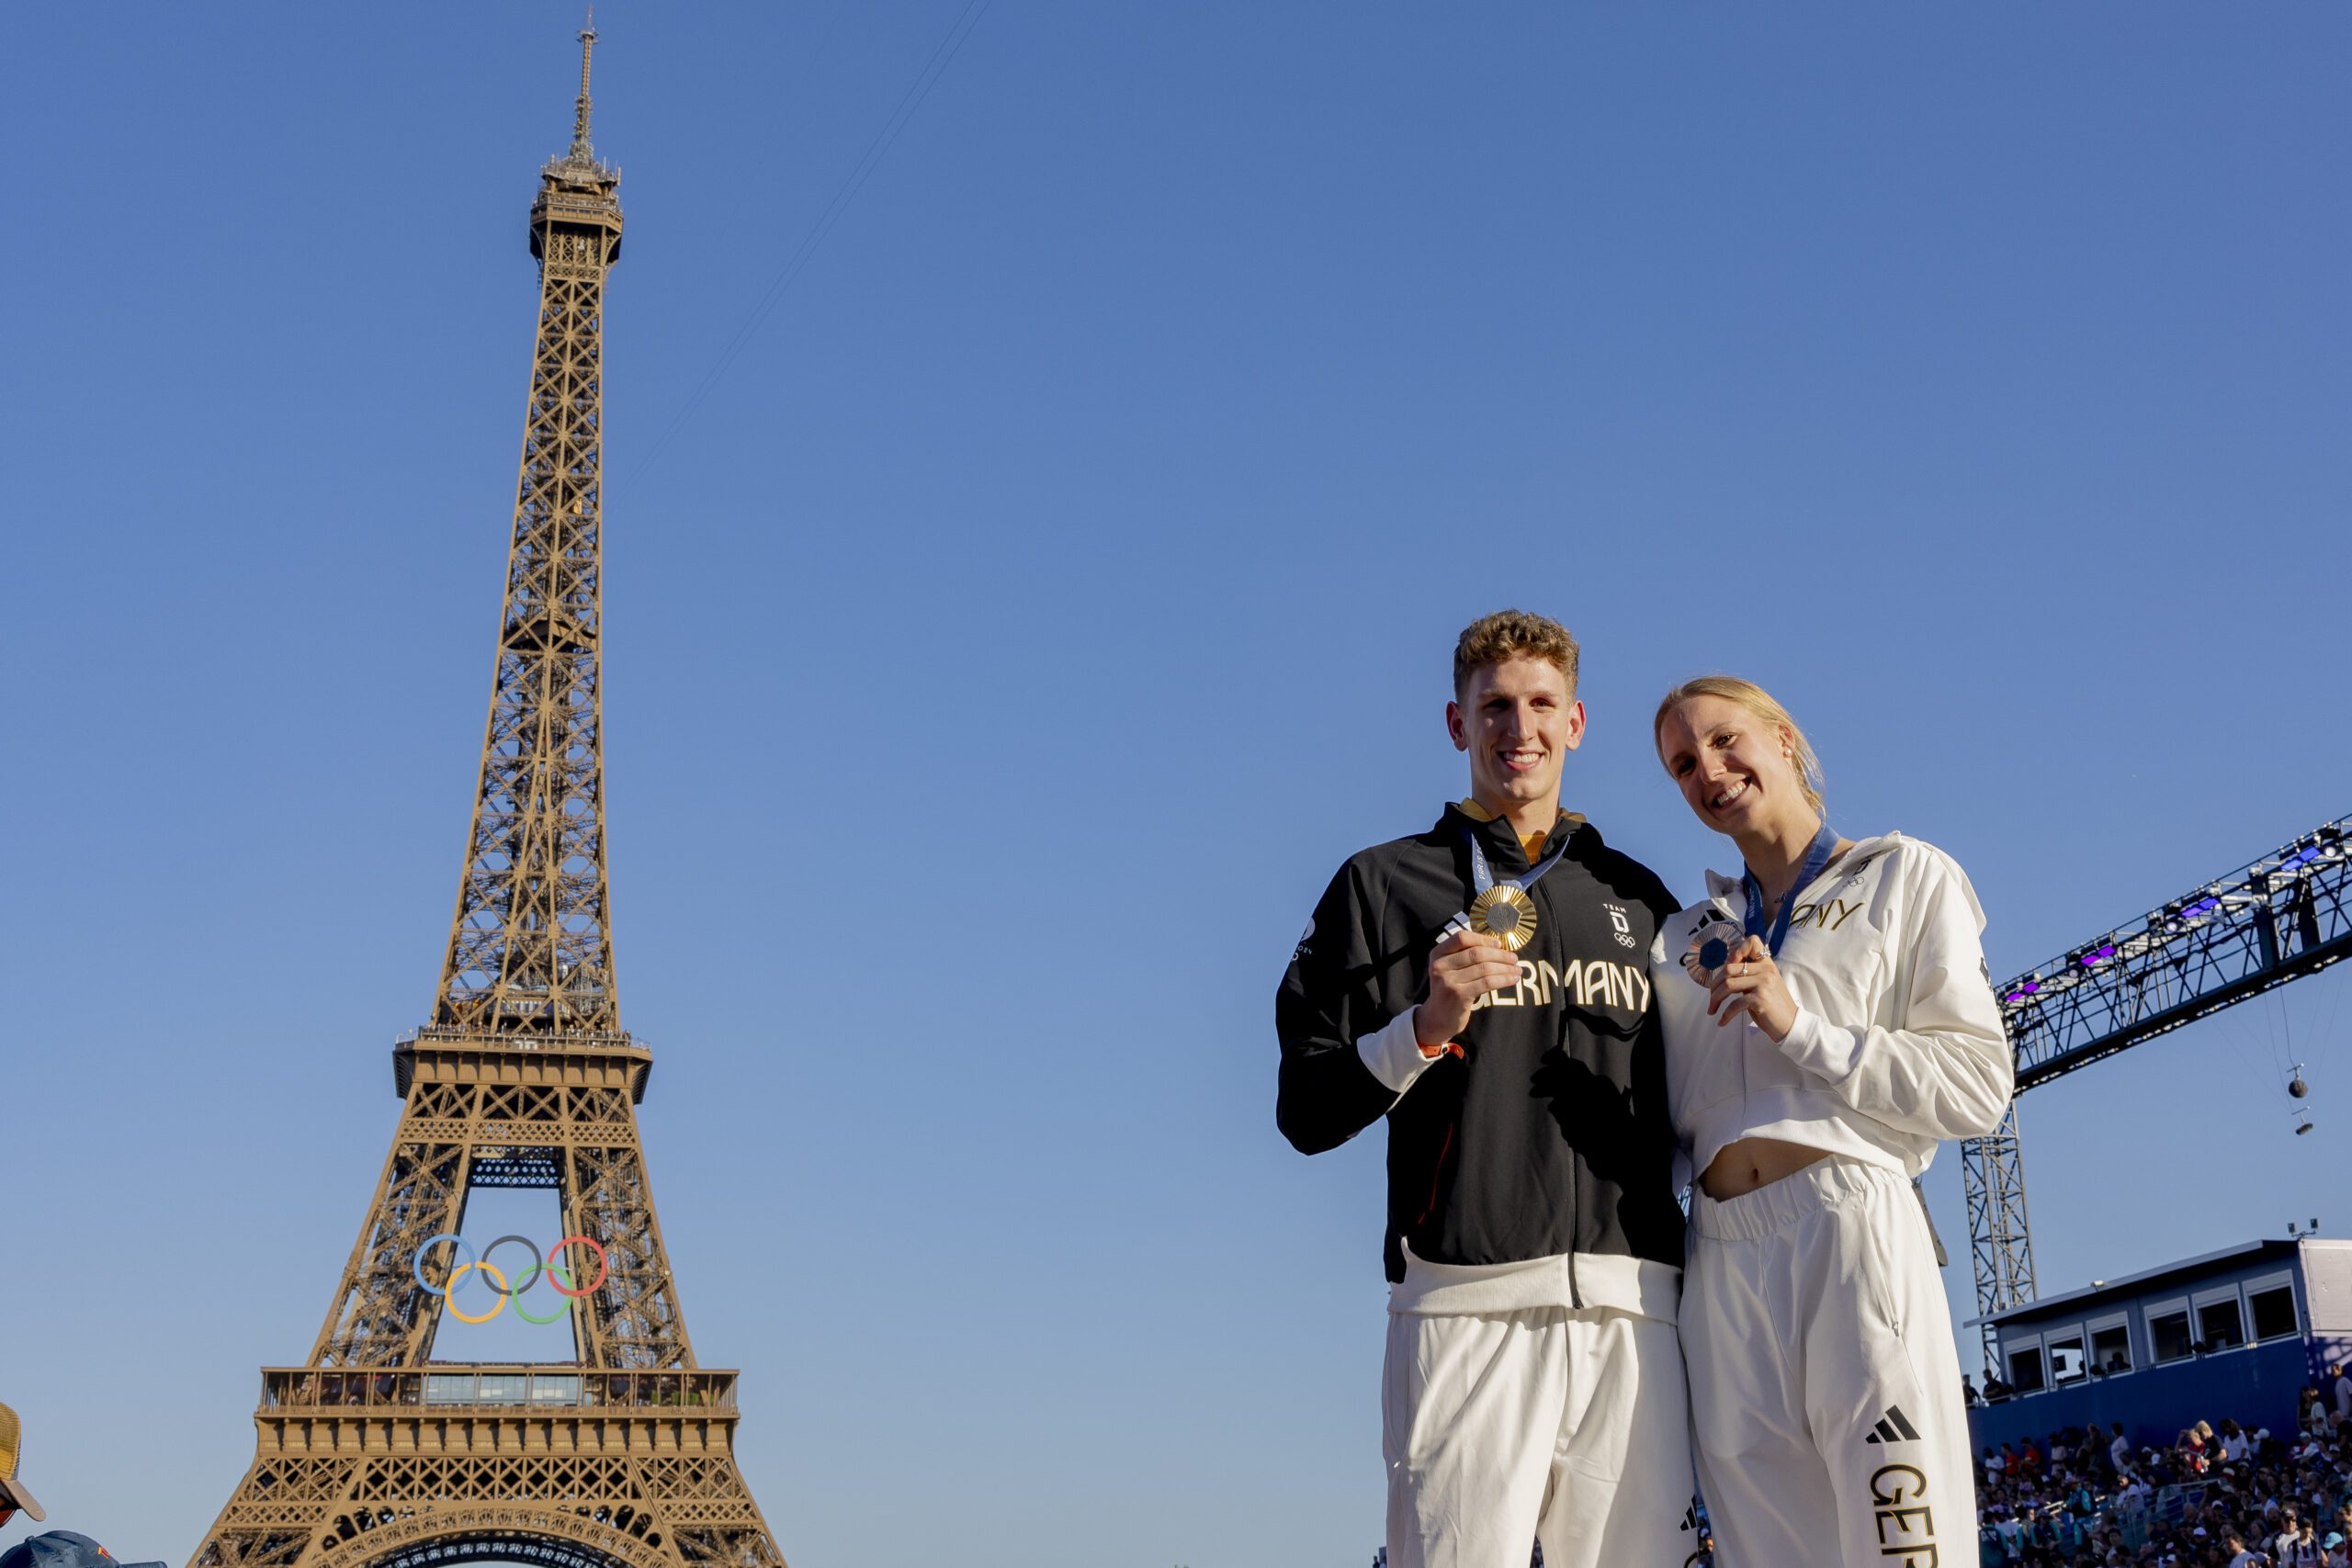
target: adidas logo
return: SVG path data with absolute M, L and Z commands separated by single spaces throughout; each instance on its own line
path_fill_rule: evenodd
M 1905 1416 L 1898 1405 L 1890 1405 L 1872 1431 L 1864 1438 L 1865 1442 L 1871 1444 L 1889 1444 L 1905 1440 L 1920 1441 L 1920 1436 Z

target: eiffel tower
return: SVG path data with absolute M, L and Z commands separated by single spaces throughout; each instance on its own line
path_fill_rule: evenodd
M 193 1568 L 413 1568 L 492 1559 L 556 1568 L 783 1568 L 783 1559 L 733 1460 L 737 1373 L 696 1366 L 667 1261 L 635 1122 L 652 1056 L 618 1024 L 605 876 L 600 681 L 603 292 L 622 236 L 616 172 L 597 160 L 589 140 L 594 23 L 582 35 L 581 86 L 571 148 L 544 166 L 528 228 L 542 285 L 501 631 L 477 796 L 434 1019 L 394 1047 L 394 1082 L 404 1106 L 374 1198 L 305 1366 L 263 1370 L 255 1460 L 193 1559 Z M 507 1304 L 560 1303 L 536 1321 L 570 1323 L 577 1362 L 496 1365 L 431 1360 L 435 1325 L 467 1268 L 511 1290 Z M 505 1238 L 478 1260 L 455 1238 L 473 1187 L 551 1189 L 560 1196 L 562 1240 Z

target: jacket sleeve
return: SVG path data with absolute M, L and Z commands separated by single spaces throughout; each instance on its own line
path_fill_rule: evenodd
M 1900 1029 L 1838 1024 L 1803 1008 L 1779 1048 L 1853 1109 L 1894 1129 L 1938 1139 L 1980 1136 L 1996 1130 L 2013 1094 L 2014 1066 L 1980 942 L 1984 916 L 1965 875 L 1947 856 L 1928 849 L 1915 875 L 1905 925 L 1909 945 L 1909 985 Z
M 1383 1009 L 1376 956 L 1377 932 L 1371 893 L 1363 885 L 1363 863 L 1351 862 L 1335 876 L 1317 908 L 1281 984 L 1276 1001 L 1276 1024 L 1281 1052 L 1276 1121 L 1284 1136 L 1303 1153 L 1314 1154 L 1340 1145 L 1385 1114 L 1411 1079 L 1393 1086 L 1375 1075 L 1365 1057 L 1394 1056 L 1398 1034 L 1418 1064 L 1418 1047 L 1410 1038 L 1410 1005 L 1396 1019 Z

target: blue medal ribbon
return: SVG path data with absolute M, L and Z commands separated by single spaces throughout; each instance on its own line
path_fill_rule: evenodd
M 1799 893 L 1818 878 L 1830 861 L 1838 837 L 1825 820 L 1808 848 L 1799 875 L 1791 886 L 1776 918 L 1767 924 L 1759 882 L 1751 870 L 1743 867 L 1747 902 L 1744 928 L 1747 936 L 1765 935 L 1770 953 L 1777 959 L 1786 937 Z
M 1474 893 L 1484 894 L 1497 883 L 1475 832 L 1466 829 L 1463 831 L 1471 852 Z M 1505 885 L 1524 892 L 1549 871 L 1565 854 L 1568 845 L 1565 839 L 1558 848 L 1521 877 L 1507 880 Z

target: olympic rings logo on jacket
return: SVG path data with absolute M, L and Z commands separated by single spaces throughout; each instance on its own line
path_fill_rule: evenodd
M 544 1258 L 537 1245 L 519 1234 L 503 1235 L 491 1242 L 478 1257 L 457 1233 L 440 1233 L 420 1245 L 413 1258 L 412 1272 L 421 1289 L 430 1295 L 447 1296 L 446 1311 L 463 1323 L 485 1323 L 496 1317 L 510 1300 L 524 1321 L 543 1325 L 560 1321 L 566 1316 L 566 1308 L 542 1317 L 527 1312 L 518 1298 L 535 1285 L 542 1275 L 551 1275 L 550 1285 L 560 1295 L 573 1298 L 584 1297 L 603 1283 L 610 1272 L 606 1249 L 584 1234 L 564 1236 L 549 1250 L 559 1258 L 574 1242 L 589 1247 L 598 1259 L 598 1274 L 588 1282 L 572 1289 L 574 1273 Z M 479 1315 L 466 1314 L 457 1304 L 453 1294 L 460 1277 L 475 1269 L 496 1281 L 497 1292 L 492 1309 Z M 424 1254 L 446 1240 L 467 1255 L 449 1275 L 446 1286 L 435 1287 L 423 1275 Z M 488 1261 L 489 1255 L 509 1242 L 520 1243 L 533 1252 L 533 1264 L 511 1285 L 502 1271 Z

